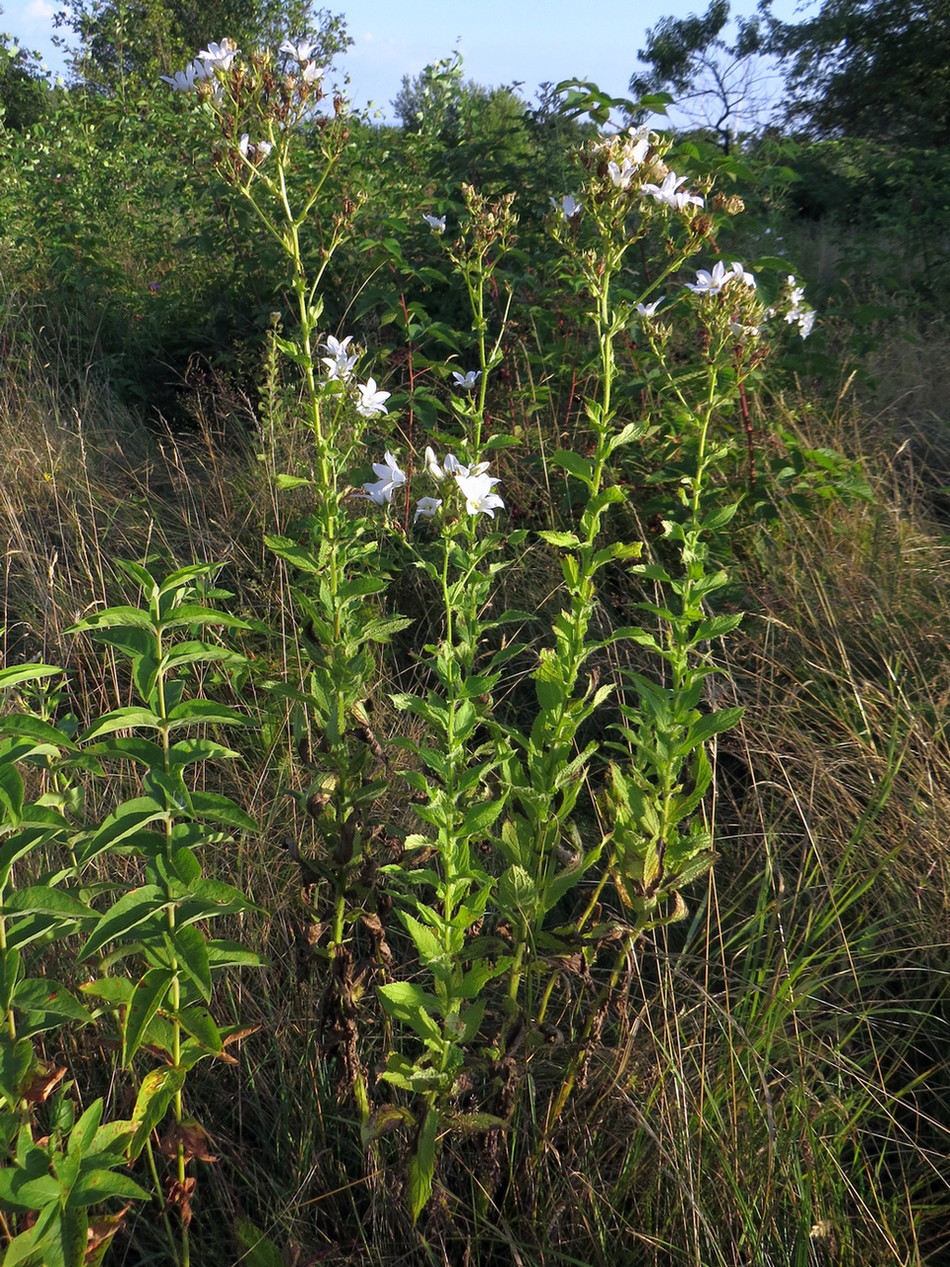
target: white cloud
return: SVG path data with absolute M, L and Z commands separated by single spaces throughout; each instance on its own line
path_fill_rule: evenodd
M 57 11 L 55 6 L 46 0 L 30 0 L 25 9 L 25 15 L 28 19 L 36 21 L 51 21 Z

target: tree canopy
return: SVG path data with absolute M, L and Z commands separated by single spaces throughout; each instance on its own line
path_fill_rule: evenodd
M 758 17 L 737 17 L 734 38 L 726 39 L 726 29 L 731 20 L 729 0 L 711 0 L 706 13 L 679 18 L 668 16 L 647 32 L 647 43 L 637 56 L 649 69 L 632 75 L 628 88 L 639 98 L 667 91 L 674 95 L 678 107 L 697 124 L 709 128 L 726 151 L 741 122 L 748 127 L 761 107 L 759 52 L 762 44 L 761 23 Z
M 27 128 L 40 119 L 46 113 L 51 95 L 50 85 L 40 66 L 36 55 L 20 46 L 7 35 L 0 31 L 0 124 L 5 127 L 19 130 Z
M 818 136 L 862 136 L 885 140 L 909 140 L 924 146 L 942 146 L 950 140 L 950 0 L 825 0 L 816 16 L 799 23 L 782 23 L 769 14 L 769 0 L 761 6 L 770 26 L 768 49 L 781 59 L 791 95 L 788 117 Z
M 277 45 L 286 39 L 318 44 L 314 58 L 324 64 L 349 45 L 344 19 L 314 5 L 313 0 L 71 0 L 69 11 L 57 15 L 57 25 L 71 29 L 80 42 L 69 60 L 75 76 L 89 86 L 110 91 L 132 75 L 152 79 L 181 67 L 211 41 L 228 36 L 245 50 Z

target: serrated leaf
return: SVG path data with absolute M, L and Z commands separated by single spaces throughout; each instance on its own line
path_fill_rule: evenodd
M 572 548 L 577 547 L 581 544 L 579 538 L 573 533 L 564 531 L 546 530 L 542 530 L 537 533 L 538 537 L 551 545 L 561 548 Z
M 489 832 L 502 809 L 504 803 L 502 799 L 498 799 L 469 807 L 465 812 L 460 830 L 461 836 L 474 838 L 483 836 Z
M 390 1133 L 401 1125 L 414 1126 L 416 1121 L 411 1111 L 406 1107 L 393 1104 L 383 1104 L 376 1109 L 361 1127 L 361 1138 L 364 1148 L 376 1140 Z
M 400 916 L 411 936 L 421 963 L 427 965 L 444 957 L 444 950 L 434 932 L 407 912 L 401 910 Z
M 582 481 L 589 488 L 593 487 L 594 466 L 593 462 L 572 451 L 557 450 L 549 458 L 550 463 Z
M 724 527 L 733 519 L 739 507 L 738 501 L 716 508 L 703 517 L 701 527 L 706 532 L 714 532 Z
M 642 437 L 647 429 L 644 422 L 632 422 L 625 424 L 607 443 L 607 456 L 611 454 L 618 448 L 626 445 Z
M 714 736 L 734 728 L 741 719 L 744 711 L 742 707 L 737 706 L 720 710 L 702 716 L 690 725 L 686 739 L 676 750 L 678 755 L 683 755 Z
M 295 544 L 291 539 L 270 535 L 265 535 L 264 540 L 268 548 L 280 558 L 309 573 L 316 575 L 322 574 L 323 564 L 309 551 Z
M 721 637 L 733 631 L 742 622 L 742 613 L 719 615 L 703 621 L 697 626 L 693 634 L 693 639 L 696 643 Z

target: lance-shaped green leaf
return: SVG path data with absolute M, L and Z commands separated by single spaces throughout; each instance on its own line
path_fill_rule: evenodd
M 200 791 L 196 791 L 191 794 L 191 810 L 196 818 L 218 822 L 241 831 L 254 832 L 258 831 L 258 824 L 230 798 L 220 794 Z
M 170 710 L 165 724 L 169 731 L 197 723 L 229 725 L 249 725 L 248 717 L 233 708 L 210 700 L 192 699 L 180 703 Z
M 122 844 L 149 824 L 168 817 L 168 809 L 151 797 L 139 797 L 125 802 L 116 808 L 92 835 L 80 841 L 76 848 L 77 858 L 84 863 L 90 861 L 99 854 Z
M 557 450 L 548 458 L 551 465 L 558 467 L 581 481 L 589 488 L 593 488 L 595 466 L 593 461 L 571 451 L 563 450 Z
M 119 730 L 141 728 L 160 730 L 163 724 L 162 719 L 150 709 L 136 706 L 130 706 L 115 710 L 102 716 L 90 725 L 80 738 L 80 743 L 84 744 L 104 735 L 111 734 Z
M 26 1037 L 58 1027 L 67 1022 L 74 1021 L 84 1024 L 90 1020 L 90 1014 L 60 982 L 44 978 L 27 978 L 20 981 L 16 988 L 13 999 L 13 1006 L 26 1014 L 26 1020 L 20 1023 L 19 1031 L 22 1036 Z
M 38 681 L 62 673 L 62 669 L 41 663 L 30 663 L 22 665 L 12 666 L 0 670 L 0 691 L 29 682 Z
M 413 1153 L 409 1163 L 408 1172 L 407 1195 L 413 1224 L 417 1221 L 420 1214 L 430 1198 L 434 1179 L 435 1145 L 440 1116 L 434 1106 L 429 1105 L 419 1129 Z
M 178 767 L 210 760 L 228 760 L 237 758 L 242 754 L 215 741 L 198 737 L 190 736 L 178 740 L 170 746 L 168 753 L 169 764 Z
M 84 748 L 84 753 L 99 757 L 133 761 L 148 768 L 159 768 L 163 761 L 163 751 L 160 745 L 139 736 L 116 736 L 105 742 L 93 743 Z
M 40 885 L 17 890 L 8 895 L 3 905 L 3 914 L 11 914 L 44 913 L 63 916 L 73 920 L 87 920 L 97 918 L 99 914 L 87 905 L 63 890 Z
M 270 1240 L 247 1218 L 238 1217 L 233 1222 L 232 1229 L 241 1252 L 240 1261 L 243 1267 L 285 1267 L 285 1258 L 277 1246 Z
M 16 827 L 21 823 L 24 798 L 25 793 L 23 780 L 16 766 L 10 761 L 0 762 L 0 810 L 8 819 L 11 826 Z
M 143 885 L 124 894 L 102 918 L 77 957 L 82 961 L 89 958 L 111 941 L 123 939 L 130 932 L 154 917 L 168 905 L 166 894 L 157 885 Z
M 75 750 L 76 744 L 65 732 L 49 723 L 29 714 L 8 714 L 0 718 L 0 734 L 5 738 L 27 738 L 54 750 L 62 749 Z
M 229 967 L 265 967 L 269 965 L 269 959 L 259 952 L 247 948 L 238 943 L 222 939 L 211 939 L 206 942 L 206 950 L 212 971 Z
M 249 628 L 247 622 L 230 614 L 195 603 L 186 602 L 175 605 L 168 616 L 162 618 L 161 625 L 163 630 L 185 627 L 223 626 L 228 628 L 245 630 Z
M 134 1057 L 142 1042 L 145 1031 L 157 1011 L 162 1005 L 176 976 L 175 970 L 161 967 L 151 969 L 137 982 L 123 1017 L 122 1030 L 122 1050 L 121 1061 L 124 1068 L 129 1068 Z
M 34 1061 L 34 1052 L 33 1045 L 29 1038 L 21 1037 L 13 1040 L 7 1033 L 0 1037 L 0 1093 L 11 1107 L 17 1105 L 22 1095 L 23 1088 L 30 1074 Z
M 117 606 L 100 611 L 75 623 L 66 630 L 67 633 L 90 632 L 118 627 L 154 631 L 154 622 L 150 614 L 142 609 L 129 606 Z
M 184 1070 L 167 1065 L 148 1072 L 141 1084 L 131 1118 L 136 1131 L 129 1145 L 129 1159 L 134 1160 L 142 1150 L 151 1131 L 162 1121 L 175 1094 L 183 1087 L 186 1075 Z
M 150 1194 L 127 1175 L 119 1174 L 113 1170 L 97 1167 L 88 1169 L 84 1166 L 71 1190 L 66 1204 L 68 1210 L 83 1208 L 114 1198 L 122 1200 L 148 1200 Z
M 207 1008 L 196 1006 L 188 1006 L 178 1010 L 175 1018 L 186 1032 L 194 1038 L 205 1051 L 211 1054 L 219 1054 L 223 1049 L 223 1042 L 220 1031 Z
M 205 939 L 199 931 L 192 926 L 183 926 L 164 933 L 164 941 L 168 953 L 174 956 L 175 961 L 197 987 L 205 1001 L 211 1000 L 212 980 L 210 964 Z

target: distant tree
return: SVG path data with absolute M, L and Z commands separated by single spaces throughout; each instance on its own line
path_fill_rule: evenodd
M 461 97 L 466 88 L 463 76 L 461 54 L 455 54 L 428 65 L 415 77 L 403 76 L 400 90 L 392 104 L 396 116 L 405 131 L 422 132 L 435 135 L 457 125 Z
M 132 76 L 150 78 L 179 69 L 210 41 L 229 36 L 245 51 L 267 46 L 276 47 L 286 39 L 316 43 L 320 50 L 316 58 L 326 64 L 349 44 L 344 18 L 314 7 L 313 0 L 72 0 L 69 10 L 57 15 L 56 24 L 72 31 L 79 41 L 69 60 L 75 78 L 93 88 L 113 92 Z
M 923 146 L 942 146 L 950 142 L 950 0 L 825 0 L 816 16 L 800 23 L 783 23 L 770 15 L 769 0 L 764 0 L 762 10 L 769 27 L 768 48 L 780 59 L 792 92 L 788 115 L 817 137 L 861 136 L 883 140 L 909 140 Z
M 392 105 L 406 135 L 417 139 L 428 150 L 434 167 L 452 184 L 464 180 L 484 186 L 521 186 L 538 156 L 532 112 L 513 86 L 486 87 L 464 77 L 461 56 L 457 53 L 430 65 L 412 79 L 404 75 L 401 88 Z
M 638 98 L 665 91 L 674 95 L 676 107 L 696 126 L 711 130 L 724 151 L 729 152 L 740 126 L 747 128 L 762 121 L 761 117 L 769 101 L 764 89 L 762 53 L 762 23 L 758 17 L 738 17 L 733 39 L 723 36 L 731 20 L 729 0 L 712 0 L 705 14 L 683 18 L 665 17 L 647 33 L 647 43 L 637 56 L 649 69 L 631 76 L 629 89 Z
M 49 108 L 51 94 L 49 82 L 40 65 L 38 55 L 23 48 L 8 35 L 0 32 L 0 125 L 9 129 L 20 130 L 27 128 L 44 116 Z M 0 7 L 0 17 L 4 11 Z

